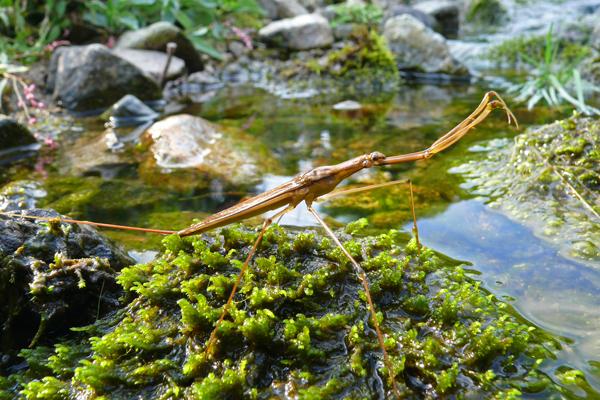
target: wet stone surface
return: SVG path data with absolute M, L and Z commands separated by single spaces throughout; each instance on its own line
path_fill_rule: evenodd
M 36 342 L 55 343 L 59 336 L 68 333 L 68 328 L 92 322 L 97 318 L 116 308 L 121 290 L 115 281 L 116 271 L 132 263 L 131 259 L 121 250 L 99 234 L 92 227 L 63 224 L 55 220 L 43 223 L 17 216 L 26 215 L 48 218 L 61 217 L 56 211 L 33 208 L 22 211 L 14 210 L 20 206 L 31 206 L 35 204 L 34 196 L 41 197 L 43 191 L 30 184 L 23 184 L 21 190 L 16 190 L 14 186 L 3 190 L 6 196 L 0 194 L 0 202 L 5 210 L 13 212 L 16 216 L 0 216 L 0 290 L 4 300 L 0 306 L 1 339 L 0 344 L 0 371 L 10 366 L 18 350 Z

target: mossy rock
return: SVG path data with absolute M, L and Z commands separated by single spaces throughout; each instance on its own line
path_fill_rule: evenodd
M 118 279 L 131 300 L 121 311 L 79 331 L 74 340 L 57 345 L 54 350 L 46 347 L 23 352 L 30 370 L 0 379 L 0 397 L 49 398 L 109 396 L 114 399 L 139 398 L 265 399 L 291 396 L 303 399 L 388 397 L 392 393 L 359 281 L 342 253 L 330 241 L 313 232 L 289 233 L 274 225 L 266 233 L 229 312 L 217 334 L 217 344 L 210 359 L 205 354 L 205 345 L 242 264 L 257 234 L 235 226 L 203 236 L 181 238 L 173 235 L 164 239 L 164 252 L 153 262 L 123 269 Z M 394 365 L 396 382 L 404 398 L 439 397 L 514 398 L 526 391 L 541 397 L 557 396 L 559 388 L 538 367 L 556 351 L 559 343 L 514 316 L 507 305 L 485 291 L 467 275 L 463 267 L 426 249 L 418 250 L 414 240 L 405 246 L 406 236 L 396 231 L 369 237 L 361 237 L 367 221 L 361 219 L 339 234 L 347 247 L 367 271 L 387 350 Z
M 507 10 L 501 0 L 470 0 L 466 6 L 466 19 L 471 22 L 488 25 L 497 25 L 506 20 L 507 18 Z
M 345 81 L 353 81 L 353 85 L 364 86 L 365 89 L 372 86 L 396 87 L 401 81 L 395 59 L 387 45 L 385 39 L 374 30 L 370 30 L 363 26 L 358 26 L 352 34 L 350 39 L 345 46 L 340 49 L 329 52 L 325 60 L 310 60 L 305 64 L 312 72 L 322 77 L 329 77 Z
M 590 265 L 600 267 L 600 203 L 597 196 L 600 186 L 600 153 L 598 146 L 600 139 L 600 120 L 574 116 L 568 119 L 531 129 L 516 138 L 513 146 L 506 143 L 505 147 L 491 146 L 494 150 L 486 153 L 484 159 L 476 159 L 453 170 L 470 179 L 469 186 L 475 194 L 485 195 L 491 198 L 491 205 L 504 211 L 533 228 L 538 235 L 552 242 L 567 255 L 588 260 Z

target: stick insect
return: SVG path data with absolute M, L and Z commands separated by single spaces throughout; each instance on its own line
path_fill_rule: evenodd
M 198 234 L 271 211 L 281 209 L 273 216 L 266 219 L 251 249 L 247 255 L 227 300 L 205 346 L 207 356 L 212 357 L 220 325 L 226 317 L 242 280 L 254 255 L 261 243 L 266 230 L 271 224 L 280 219 L 302 202 L 351 263 L 356 274 L 364 289 L 371 319 L 383 357 L 383 362 L 389 374 L 389 383 L 395 396 L 400 399 L 400 393 L 395 381 L 393 366 L 384 345 L 384 338 L 376 314 L 376 310 L 371 297 L 368 278 L 364 270 L 343 245 L 333 231 L 323 220 L 313 207 L 315 200 L 394 184 L 394 182 L 355 189 L 333 191 L 341 182 L 361 170 L 377 166 L 384 166 L 428 159 L 454 144 L 481 122 L 495 109 L 499 108 L 505 111 L 509 124 L 513 123 L 518 127 L 515 116 L 496 92 L 490 91 L 485 94 L 481 102 L 469 116 L 426 149 L 421 151 L 388 157 L 378 151 L 356 157 L 335 165 L 318 167 L 297 176 L 291 180 L 265 192 L 240 202 L 233 206 L 206 218 L 202 221 L 180 231 L 174 231 L 137 228 L 60 218 L 60 222 L 87 224 L 104 227 L 137 230 L 165 234 L 177 234 L 183 237 Z M 413 218 L 416 226 L 413 207 Z M 32 217 L 36 219 L 45 219 L 38 217 Z

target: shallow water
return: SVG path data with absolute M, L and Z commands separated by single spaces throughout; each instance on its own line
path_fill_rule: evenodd
M 26 177 L 41 181 L 49 195 L 40 205 L 52 207 L 78 218 L 114 223 L 149 226 L 166 229 L 180 229 L 190 224 L 193 218 L 200 218 L 234 203 L 244 196 L 265 191 L 312 167 L 336 163 L 367 152 L 380 151 L 388 155 L 400 154 L 424 149 L 459 122 L 475 108 L 486 89 L 475 86 L 441 86 L 415 85 L 400 87 L 399 92 L 375 99 L 342 99 L 360 101 L 364 107 L 358 111 L 335 111 L 332 106 L 341 99 L 321 98 L 287 100 L 275 97 L 259 89 L 240 87 L 222 89 L 211 101 L 186 111 L 225 125 L 240 127 L 253 136 L 274 155 L 277 165 L 265 171 L 261 182 L 249 193 L 224 192 L 216 182 L 207 191 L 150 185 L 139 178 L 135 157 L 127 157 L 130 148 L 113 159 L 108 157 L 104 168 L 82 176 L 81 159 L 98 156 L 98 144 L 106 137 L 102 124 L 93 119 L 73 121 L 74 127 L 56 129 L 60 150 L 47 156 L 47 162 L 40 167 L 40 158 L 2 172 L 3 182 Z M 519 132 L 507 126 L 505 116 L 497 112 L 451 149 L 427 161 L 387 168 L 385 172 L 373 170 L 358 174 L 355 182 L 367 182 L 410 178 L 414 181 L 421 238 L 425 244 L 456 259 L 464 260 L 493 293 L 513 299 L 512 304 L 521 315 L 552 334 L 563 337 L 564 348 L 556 362 L 546 367 L 549 372 L 564 364 L 584 371 L 590 384 L 600 392 L 600 272 L 581 262 L 565 258 L 551 245 L 538 238 L 528 229 L 493 210 L 461 188 L 462 178 L 447 171 L 471 158 L 470 148 L 481 141 L 497 138 L 511 138 Z M 401 185 L 392 189 L 380 189 L 345 202 L 319 205 L 318 209 L 332 221 L 346 222 L 364 216 L 369 217 L 374 228 L 399 228 L 410 233 L 407 188 Z M 145 259 L 157 249 L 160 238 L 122 232 L 108 232 L 110 236 L 124 244 L 136 258 Z M 541 108 L 534 114 L 518 107 L 515 112 L 522 126 L 551 122 L 565 115 Z M 305 209 L 301 208 L 282 219 L 282 225 L 313 226 L 315 222 Z M 81 143 L 81 130 L 89 142 Z M 73 157 L 81 151 L 84 157 Z

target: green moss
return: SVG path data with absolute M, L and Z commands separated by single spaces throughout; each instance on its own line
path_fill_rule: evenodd
M 507 16 L 507 10 L 500 0 L 471 0 L 468 5 L 466 15 L 466 19 L 469 21 L 484 24 L 496 25 L 505 20 Z
M 384 38 L 378 34 L 376 30 L 370 30 L 362 26 L 356 26 L 349 43 L 341 49 L 332 51 L 328 54 L 326 62 L 311 60 L 305 63 L 305 67 L 317 75 L 330 77 L 347 81 L 352 81 L 355 86 L 364 88 L 385 86 L 390 87 L 396 87 L 401 81 L 394 57 L 387 45 Z
M 77 344 L 65 343 L 53 348 L 36 348 L 25 353 L 31 370 L 0 381 L 0 395 L 20 392 L 32 398 L 50 398 L 67 393 L 73 396 L 104 396 L 117 391 L 121 397 L 266 398 L 277 396 L 284 387 L 294 387 L 299 398 L 358 398 L 375 396 L 380 389 L 370 385 L 376 375 L 386 393 L 391 394 L 386 369 L 378 369 L 382 356 L 370 320 L 362 286 L 346 261 L 334 255 L 331 242 L 314 233 L 289 234 L 277 227 L 269 229 L 245 277 L 228 315 L 216 334 L 217 340 L 211 359 L 204 353 L 206 342 L 220 314 L 233 279 L 256 233 L 232 227 L 203 237 L 166 237 L 162 255 L 148 265 L 141 264 L 124 269 L 119 280 L 133 300 L 118 313 L 100 321 L 82 335 L 88 336 Z M 515 319 L 498 300 L 481 289 L 460 267 L 443 261 L 428 249 L 417 250 L 414 242 L 405 247 L 398 232 L 392 231 L 377 237 L 351 238 L 345 245 L 369 258 L 360 261 L 373 287 L 372 294 L 402 396 L 461 396 L 465 394 L 488 398 L 513 396 L 515 387 L 543 387 L 544 393 L 558 393 L 558 388 L 549 380 L 537 379 L 539 361 L 551 357 L 557 342 Z M 279 256 L 280 245 L 294 242 L 299 251 Z M 522 373 L 514 375 L 505 373 L 509 365 L 516 365 Z M 424 384 L 418 387 L 408 384 L 417 380 Z

